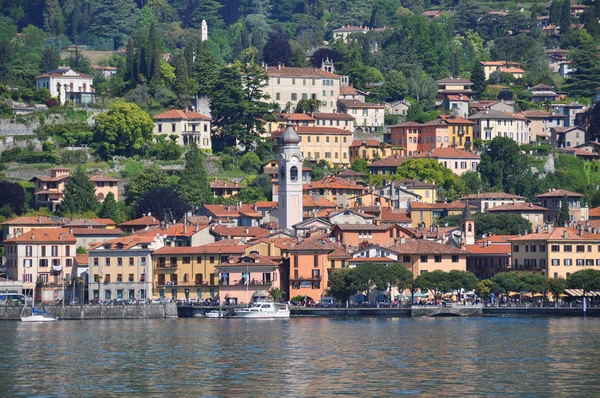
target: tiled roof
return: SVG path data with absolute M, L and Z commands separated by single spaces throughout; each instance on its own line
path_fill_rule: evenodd
M 74 236 L 93 235 L 107 235 L 118 236 L 123 234 L 122 230 L 118 228 L 109 229 L 103 228 L 71 228 L 70 231 Z
M 160 221 L 153 216 L 145 216 L 129 221 L 127 221 L 119 224 L 118 223 L 119 227 L 124 226 L 146 226 L 159 225 Z
M 63 227 L 72 227 L 76 228 L 79 227 L 83 228 L 90 227 L 95 227 L 104 229 L 110 225 L 116 225 L 113 220 L 109 219 L 74 219 L 64 219 Z
M 385 223 L 396 222 L 400 223 L 407 222 L 412 222 L 412 220 L 407 214 L 405 209 L 400 209 L 382 208 L 380 217 L 381 221 Z
M 521 200 L 525 199 L 524 197 L 517 195 L 501 192 L 484 192 L 482 193 L 474 194 L 470 194 L 462 197 L 461 200 L 478 200 L 499 199 L 508 199 Z
M 526 118 L 542 118 L 546 119 L 551 117 L 556 118 L 564 118 L 568 117 L 566 115 L 554 114 L 547 112 L 536 110 L 527 110 L 529 111 L 524 111 L 519 114 L 523 116 Z
M 77 254 L 75 257 L 75 262 L 80 265 L 88 264 L 89 262 L 89 254 Z
M 509 240 L 518 236 L 519 235 L 494 235 L 484 238 L 480 239 L 475 242 L 478 243 L 488 242 L 492 244 L 510 244 Z
M 545 193 L 539 194 L 536 196 L 539 198 L 546 198 L 561 197 L 561 198 L 565 196 L 570 197 L 583 197 L 584 195 L 574 192 L 569 191 L 562 189 L 552 189 Z
M 136 232 L 136 234 L 141 235 L 150 235 L 154 236 L 158 233 L 164 236 L 174 237 L 178 236 L 183 237 L 190 237 L 208 226 L 209 225 L 195 226 L 187 226 L 181 222 L 176 224 L 169 224 L 165 227 L 160 225 L 158 228 L 152 228 L 147 231 L 144 230 Z
M 255 204 L 258 209 L 270 209 L 277 208 L 277 205 L 278 203 L 274 201 L 258 201 L 260 202 L 256 202 Z
M 353 132 L 346 130 L 331 127 L 311 126 L 297 126 L 295 129 L 298 134 L 301 135 L 305 134 L 308 135 L 312 134 L 331 135 L 353 135 Z M 278 138 L 286 129 L 279 129 L 271 133 L 273 138 Z
M 45 243 L 66 243 L 64 244 L 72 243 L 72 244 L 76 243 L 76 238 L 70 233 L 69 229 L 63 228 L 45 228 L 41 229 L 33 229 L 30 231 L 13 238 L 5 240 L 4 243 L 22 243 L 26 242 Z
M 212 244 L 189 247 L 164 247 L 154 252 L 153 255 L 168 255 L 187 254 L 191 255 L 206 254 L 242 254 L 248 246 L 240 243 L 240 240 L 224 240 L 218 242 L 226 242 L 227 244 L 216 245 Z
M 385 105 L 379 104 L 362 102 L 362 101 L 355 99 L 338 99 L 337 102 L 348 108 L 372 108 L 383 109 Z
M 589 210 L 589 217 L 600 217 L 600 206 L 593 208 Z
M 92 175 L 89 179 L 90 181 L 95 182 L 122 182 L 123 180 L 118 178 L 112 177 L 105 175 Z
M 404 242 L 394 245 L 388 247 L 402 254 L 455 254 L 459 255 L 463 254 L 467 255 L 467 252 L 452 246 L 446 245 L 425 239 L 409 239 Z
M 374 139 L 365 139 L 361 140 L 354 140 L 350 146 L 351 147 L 359 147 L 363 146 L 372 147 L 386 147 L 390 146 L 390 145 L 378 140 Z
M 384 224 L 338 224 L 333 228 L 337 228 L 343 231 L 385 231 L 390 229 L 396 225 Z
M 280 68 L 276 66 L 267 66 L 265 73 L 270 77 L 288 77 L 311 78 L 321 78 L 340 79 L 342 76 L 317 68 L 307 68 L 291 67 L 281 66 Z
M 305 195 L 307 194 L 303 195 L 303 207 L 306 208 L 334 208 L 334 210 L 337 206 L 336 204 L 332 202 L 325 198 L 321 197 L 315 199 L 310 195 Z
M 406 157 L 403 157 L 396 154 L 381 159 L 371 163 L 368 167 L 397 167 L 401 165 L 401 164 L 410 158 Z
M 368 188 L 357 184 L 351 181 L 345 179 L 334 177 L 329 177 L 318 181 L 315 181 L 310 184 L 306 184 L 303 186 L 303 190 L 324 189 L 342 189 L 353 190 L 368 191 Z
M 7 221 L 3 222 L 2 225 L 50 225 L 59 226 L 63 224 L 63 219 L 58 217 L 36 216 L 20 216 L 22 217 L 17 217 Z
M 511 67 L 513 68 L 503 68 L 501 71 L 504 73 L 521 74 L 525 72 L 523 69 L 515 67 Z
M 546 232 L 534 233 L 520 236 L 510 239 L 510 242 L 514 242 L 536 240 L 595 240 L 600 242 L 600 235 L 594 234 L 588 232 L 584 232 L 582 237 L 578 230 L 571 228 L 559 227 L 557 228 L 553 228 L 550 233 Z
M 195 112 L 182 110 L 170 110 L 168 111 L 154 116 L 154 120 L 171 119 L 194 120 L 211 120 L 211 118 L 205 115 L 200 114 Z
M 354 117 L 348 114 L 342 112 L 334 113 L 324 113 L 320 112 L 322 113 L 313 113 L 312 115 L 315 120 L 343 120 L 354 121 L 355 119 Z
M 469 80 L 456 77 L 453 77 L 449 78 L 445 78 L 437 81 L 437 83 L 442 84 L 449 84 L 456 83 L 468 85 L 472 85 L 473 83 Z
M 93 250 L 101 248 L 105 250 L 105 246 L 110 245 L 109 250 L 120 250 L 125 249 L 125 250 L 133 248 L 141 244 L 149 244 L 153 243 L 156 237 L 156 234 L 150 234 L 146 235 L 142 234 L 133 235 L 125 236 L 109 240 L 105 242 L 97 242 L 93 244 L 90 244 L 90 249 Z
M 340 89 L 340 95 L 357 95 L 358 93 L 354 87 L 350 86 L 341 86 Z
M 481 111 L 471 116 L 468 118 L 476 120 L 481 119 L 503 119 L 501 120 L 507 119 L 505 120 L 515 119 L 515 116 L 507 113 L 496 110 L 490 109 L 485 109 L 487 110 Z
M 326 239 L 317 241 L 313 240 L 303 240 L 300 242 L 296 241 L 289 244 L 284 250 L 290 252 L 306 252 L 304 251 L 313 252 L 328 252 L 330 253 L 337 249 L 337 245 L 333 243 Z
M 512 249 L 510 244 L 496 244 L 486 245 L 479 243 L 478 244 L 468 245 L 465 246 L 466 251 L 471 254 L 497 255 L 511 255 Z
M 476 124 L 476 123 L 470 120 L 464 118 L 460 116 L 450 115 L 441 115 L 438 117 L 442 119 L 448 124 L 468 124 L 472 125 Z
M 244 187 L 239 186 L 239 183 L 220 180 L 215 180 L 217 181 L 211 181 L 209 186 L 213 189 L 218 188 L 237 188 L 241 189 Z
M 287 121 L 288 119 L 292 121 L 314 121 L 315 119 L 309 115 L 304 113 L 277 113 L 279 114 L 275 114 L 275 117 L 281 121 Z
M 480 155 L 465 150 L 452 147 L 445 148 L 434 148 L 429 151 L 418 154 L 413 157 L 420 158 L 449 158 L 472 159 L 480 159 Z
M 383 262 L 388 263 L 392 262 L 396 262 L 398 261 L 391 258 L 385 257 L 355 257 L 348 260 L 348 261 L 352 263 L 374 263 Z
M 508 203 L 490 208 L 487 209 L 488 212 L 505 212 L 516 211 L 520 212 L 537 211 L 547 211 L 548 209 L 531 203 L 519 202 L 515 202 L 513 203 Z
M 351 169 L 345 169 L 337 174 L 337 176 L 342 178 L 346 177 L 350 178 L 357 177 L 363 178 L 365 174 Z
M 198 225 L 208 225 L 211 221 L 209 217 L 205 216 L 187 216 L 187 222 L 188 224 L 193 226 Z
M 246 227 L 242 226 L 230 227 L 223 225 L 216 225 L 210 228 L 210 232 L 216 235 L 223 237 L 234 237 L 257 238 L 264 237 L 269 235 L 270 231 L 266 229 L 258 227 Z
M 480 65 L 481 64 L 485 66 L 501 66 L 501 67 L 506 65 L 506 62 L 504 61 L 480 61 Z
M 262 218 L 262 214 L 254 210 L 253 206 L 249 204 L 242 204 L 241 206 L 237 205 L 204 205 L 203 207 L 216 217 L 220 217 L 231 218 L 240 217 L 241 215 L 253 218 Z
M 435 184 L 429 183 L 425 181 L 421 181 L 412 179 L 405 179 L 403 180 L 395 180 L 394 183 L 407 188 L 434 188 L 438 187 Z
M 54 177 L 48 176 L 34 176 L 30 181 L 38 180 L 46 182 L 56 182 L 71 178 L 69 174 L 62 174 L 64 175 L 59 175 Z

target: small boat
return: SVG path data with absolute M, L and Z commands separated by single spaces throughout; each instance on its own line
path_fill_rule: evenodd
M 223 318 L 227 313 L 226 311 L 218 310 L 213 310 L 206 313 L 205 312 L 205 317 L 210 318 Z
M 21 321 L 26 322 L 53 322 L 58 320 L 58 318 L 50 314 L 46 311 L 41 311 L 36 309 L 32 307 L 32 315 L 28 316 L 21 316 Z
M 260 301 L 255 303 L 254 303 L 248 308 L 243 308 L 234 310 L 234 315 L 238 317 L 245 318 L 265 319 L 286 318 L 290 318 L 290 310 L 288 304 L 282 304 L 266 301 Z

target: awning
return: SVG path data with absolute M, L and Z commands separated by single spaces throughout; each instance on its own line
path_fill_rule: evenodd
M 265 297 L 265 298 L 269 296 L 269 294 L 261 290 L 258 290 L 254 292 L 252 296 L 255 297 Z
M 581 289 L 566 289 L 565 292 L 566 293 L 571 296 L 578 297 L 584 296 L 583 295 L 583 290 Z M 600 296 L 600 291 L 595 290 L 597 291 L 590 291 L 586 292 L 585 296 L 588 297 Z

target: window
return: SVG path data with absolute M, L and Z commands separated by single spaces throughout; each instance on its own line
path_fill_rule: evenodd
M 31 257 L 32 255 L 32 246 L 26 246 L 26 255 L 27 257 Z
M 48 267 L 48 260 L 46 259 L 40 259 L 39 262 L 39 267 Z
M 117 266 L 121 266 L 123 265 L 122 258 L 120 257 L 118 258 L 117 259 Z
M 105 274 L 104 281 L 106 283 L 110 283 L 111 276 L 112 275 L 108 274 L 106 276 Z
M 41 256 L 44 257 L 46 256 L 46 246 L 41 246 Z
M 435 263 L 441 263 L 442 261 L 442 256 L 440 255 L 435 255 L 434 260 Z
M 122 274 L 117 274 L 117 282 L 122 282 Z
M 133 282 L 134 280 L 134 274 L 129 274 L 128 277 L 128 282 Z
M 134 264 L 134 259 L 133 257 L 129 257 L 129 266 L 133 266 Z
M 585 260 L 586 266 L 593 266 L 594 264 L 594 260 L 592 259 L 587 259 Z
M 51 255 L 55 257 L 58 256 L 58 246 L 51 246 Z
M 291 99 L 292 101 L 296 101 L 297 99 L 297 95 L 296 93 L 292 93 L 291 95 Z
M 576 259 L 576 265 L 579 266 L 583 266 L 584 264 L 584 259 Z
M 28 268 L 32 267 L 32 260 L 30 259 L 24 259 L 23 262 L 23 267 Z
M 551 245 L 551 252 L 560 252 L 560 246 L 558 245 Z
M 422 263 L 426 263 L 428 260 L 428 256 L 424 255 L 423 254 L 420 258 L 420 260 Z
M 519 252 L 519 245 L 515 245 L 514 248 L 514 252 Z
M 564 252 L 572 252 L 572 245 L 564 245 Z
M 410 263 L 411 261 L 411 257 L 407 255 L 404 255 L 403 258 L 403 262 L 406 263 Z
M 576 248 L 576 252 L 585 252 L 585 245 L 577 245 Z
M 280 93 L 276 93 L 276 100 L 279 101 L 280 99 Z
M 458 263 L 459 261 L 459 256 L 457 255 L 452 255 L 452 262 L 454 263 Z
M 172 124 L 171 127 L 171 132 L 176 132 L 176 124 Z
M 544 245 L 540 245 L 540 252 L 545 252 L 546 250 L 546 246 Z
M 564 259 L 564 265 L 567 266 L 571 266 L 572 264 L 572 259 Z
M 105 257 L 105 266 L 108 266 L 106 267 L 110 266 L 111 260 L 111 259 L 107 257 L 106 259 Z
M 94 258 L 93 260 L 93 264 L 94 266 L 98 266 L 99 264 L 99 260 L 98 258 Z

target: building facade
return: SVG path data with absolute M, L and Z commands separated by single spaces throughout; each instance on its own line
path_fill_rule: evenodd
M 154 116 L 155 123 L 154 134 L 159 135 L 166 134 L 168 137 L 172 135 L 176 136 L 176 142 L 180 145 L 195 145 L 204 150 L 212 150 L 211 139 L 211 118 L 207 116 L 187 110 L 171 110 Z
M 65 66 L 41 75 L 35 77 L 36 90 L 45 88 L 49 90 L 52 97 L 59 98 L 62 105 L 64 105 L 69 101 L 76 105 L 84 105 L 95 102 L 95 94 L 93 88 L 93 78 L 89 75 L 75 71 L 70 68 Z

